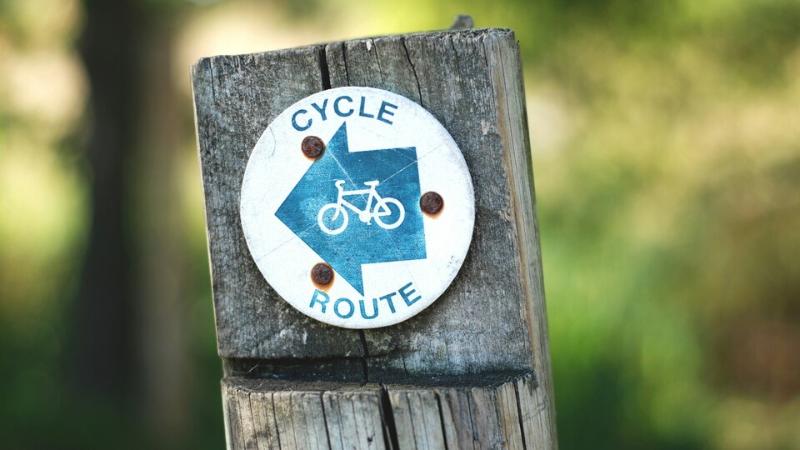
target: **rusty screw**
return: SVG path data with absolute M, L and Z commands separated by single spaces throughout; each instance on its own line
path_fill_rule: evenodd
M 301 149 L 304 155 L 309 158 L 315 159 L 322 155 L 325 149 L 325 144 L 319 137 L 313 136 L 306 136 L 303 140 L 301 144 Z
M 442 210 L 444 203 L 443 198 L 437 192 L 429 191 L 422 195 L 420 201 L 420 206 L 423 212 L 427 214 L 433 215 L 437 214 Z
M 334 273 L 330 265 L 323 263 L 319 263 L 314 265 L 311 271 L 311 278 L 314 283 L 320 285 L 326 285 L 330 284 L 333 279 Z

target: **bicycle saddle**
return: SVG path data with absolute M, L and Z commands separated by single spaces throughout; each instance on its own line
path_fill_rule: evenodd
M 378 180 L 373 180 L 371 181 L 364 182 L 364 185 L 371 187 L 374 187 L 380 184 Z

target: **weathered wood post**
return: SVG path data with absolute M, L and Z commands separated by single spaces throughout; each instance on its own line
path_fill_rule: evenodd
M 434 32 L 353 40 L 257 54 L 203 58 L 193 67 L 196 120 L 204 186 L 218 346 L 224 369 L 222 390 L 228 449 L 363 448 L 525 448 L 548 449 L 557 448 L 539 239 L 535 211 L 523 83 L 518 47 L 513 32 L 501 28 Z M 249 250 L 240 216 L 240 196 L 249 156 L 267 127 L 288 107 L 317 92 L 344 86 L 374 87 L 407 97 L 425 108 L 441 123 L 461 150 L 474 188 L 474 231 L 464 263 L 450 286 L 429 308 L 401 323 L 381 328 L 355 330 L 331 326 L 313 319 L 290 306 L 265 279 Z

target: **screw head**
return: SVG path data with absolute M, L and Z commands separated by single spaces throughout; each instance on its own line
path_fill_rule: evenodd
M 318 263 L 314 265 L 311 271 L 311 279 L 315 284 L 324 286 L 329 284 L 333 281 L 334 273 L 330 265 L 323 263 Z
M 313 136 L 308 136 L 303 139 L 301 145 L 301 149 L 304 155 L 309 158 L 315 159 L 322 155 L 326 147 L 324 142 L 319 137 Z
M 443 198 L 437 192 L 429 191 L 422 195 L 420 199 L 420 206 L 423 212 L 427 214 L 434 215 L 439 213 L 442 209 L 444 205 Z

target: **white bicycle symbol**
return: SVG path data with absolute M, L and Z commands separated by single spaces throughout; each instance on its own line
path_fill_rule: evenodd
M 404 220 L 405 212 L 402 203 L 397 199 L 388 197 L 384 198 L 377 193 L 376 188 L 379 184 L 378 180 L 369 181 L 364 183 L 369 189 L 344 191 L 344 180 L 336 180 L 335 184 L 338 194 L 336 203 L 330 203 L 323 206 L 319 211 L 317 217 L 318 224 L 321 230 L 330 235 L 336 235 L 341 233 L 347 228 L 349 221 L 349 215 L 346 207 L 357 213 L 359 220 L 369 225 L 373 219 L 381 228 L 389 230 L 399 227 Z M 368 195 L 364 209 L 360 209 L 348 201 L 344 199 L 345 196 L 364 195 Z M 396 215 L 395 221 L 390 221 L 391 217 Z

